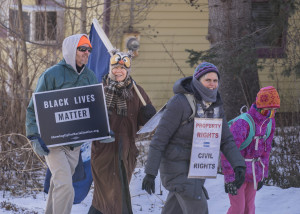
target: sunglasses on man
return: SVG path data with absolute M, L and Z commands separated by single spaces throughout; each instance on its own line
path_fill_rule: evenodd
M 78 46 L 80 47 L 77 47 L 77 50 L 81 52 L 86 52 L 88 50 L 89 53 L 91 53 L 92 49 L 91 47 L 82 46 Z

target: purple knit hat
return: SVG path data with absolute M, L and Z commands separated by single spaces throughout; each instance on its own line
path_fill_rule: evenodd
M 220 75 L 218 70 L 216 66 L 211 63 L 207 62 L 203 62 L 197 66 L 194 72 L 194 77 L 199 80 L 200 78 L 201 77 L 206 74 L 211 72 L 215 72 L 218 76 L 219 81 L 220 79 Z

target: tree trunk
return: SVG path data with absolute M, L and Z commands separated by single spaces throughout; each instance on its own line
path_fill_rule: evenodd
M 208 39 L 211 44 L 211 49 L 213 49 L 216 55 L 215 59 L 213 61 L 219 69 L 221 74 L 220 86 L 219 90 L 221 94 L 224 104 L 224 108 L 226 113 L 227 119 L 231 119 L 239 114 L 240 108 L 244 105 L 250 106 L 255 100 L 256 94 L 259 89 L 259 84 L 257 66 L 257 59 L 255 49 L 255 38 L 251 36 L 253 29 L 251 13 L 251 0 L 235 1 L 237 0 L 209 0 L 209 22 Z
M 81 5 L 82 6 L 80 12 L 81 15 L 80 30 L 81 33 L 87 34 L 86 26 L 87 24 L 86 18 L 87 10 L 87 2 L 86 0 L 82 0 Z
M 18 11 L 19 25 L 21 37 L 21 42 L 20 40 L 21 46 L 21 55 L 20 59 L 22 60 L 22 65 L 21 69 L 22 75 L 22 80 L 21 78 L 23 88 L 19 88 L 18 94 L 22 94 L 23 92 L 23 97 L 21 97 L 21 104 L 22 108 L 21 113 L 21 121 L 25 121 L 25 110 L 28 104 L 28 99 L 29 83 L 28 68 L 27 55 L 28 57 L 27 51 L 25 34 L 24 27 L 22 12 L 22 4 L 21 0 L 18 0 Z

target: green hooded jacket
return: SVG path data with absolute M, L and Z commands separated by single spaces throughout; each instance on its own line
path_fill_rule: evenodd
M 35 92 L 38 92 L 54 90 L 67 88 L 97 84 L 98 80 L 93 72 L 85 66 L 84 66 L 80 72 L 77 72 L 76 67 L 76 53 L 77 45 L 79 41 L 82 36 L 88 36 L 85 34 L 78 34 L 66 38 L 64 41 L 62 46 L 63 58 L 59 63 L 53 66 L 48 69 L 41 75 L 39 79 L 36 87 Z M 39 136 L 39 133 L 36 121 L 33 99 L 31 98 L 30 102 L 27 108 L 26 119 L 26 136 Z M 82 144 L 78 143 L 69 145 L 70 146 L 79 146 Z

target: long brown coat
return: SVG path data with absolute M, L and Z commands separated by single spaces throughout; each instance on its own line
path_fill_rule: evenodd
M 115 142 L 111 143 L 101 143 L 95 140 L 92 144 L 91 159 L 92 172 L 94 181 L 94 191 L 92 205 L 95 208 L 105 214 L 122 214 L 122 187 L 119 170 L 119 150 L 118 143 L 121 136 L 122 148 L 122 157 L 126 171 L 128 183 L 130 183 L 131 177 L 136 165 L 136 162 L 138 154 L 138 150 L 135 144 L 136 132 L 138 131 L 138 127 L 142 125 L 146 122 L 143 116 L 140 112 L 140 109 L 143 105 L 132 87 L 133 97 L 131 100 L 127 100 L 127 117 L 117 115 L 115 109 L 109 117 L 110 127 L 115 134 Z M 148 105 L 151 101 L 143 89 L 137 85 L 139 90 Z

